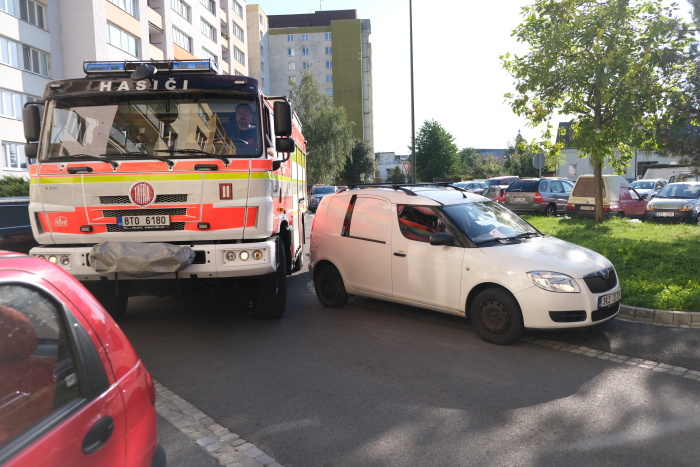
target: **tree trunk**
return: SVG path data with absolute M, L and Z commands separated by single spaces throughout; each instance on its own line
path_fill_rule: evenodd
M 602 161 L 594 160 L 593 168 L 594 170 L 594 178 L 595 200 L 595 221 L 600 222 L 604 219 L 603 204 L 603 193 L 602 170 Z

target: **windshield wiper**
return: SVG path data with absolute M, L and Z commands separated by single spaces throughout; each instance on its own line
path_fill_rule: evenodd
M 228 166 L 229 161 L 227 156 L 222 155 L 218 155 L 213 153 L 201 150 L 193 149 L 181 149 L 177 150 L 156 150 L 155 152 L 163 153 L 178 154 L 191 154 L 202 155 L 216 158 L 224 162 L 225 165 Z
M 87 159 L 91 160 L 103 162 L 109 162 L 111 166 L 115 169 L 119 166 L 117 162 L 110 158 L 110 155 L 102 154 L 98 156 L 85 154 L 74 154 L 66 157 L 73 158 Z
M 523 233 L 519 234 L 514 238 L 529 238 L 542 236 L 544 235 L 539 232 L 525 232 Z
M 155 155 L 144 152 L 145 153 L 137 152 L 129 152 L 124 154 L 124 155 L 129 156 L 152 158 L 165 162 L 169 167 L 173 167 L 175 163 L 171 160 L 165 157 Z

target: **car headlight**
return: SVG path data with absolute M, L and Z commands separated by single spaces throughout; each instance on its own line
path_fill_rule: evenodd
M 570 276 L 560 273 L 548 271 L 532 271 L 527 273 L 528 277 L 532 280 L 535 285 L 545 290 L 554 292 L 567 293 L 578 293 L 580 290 L 575 280 Z

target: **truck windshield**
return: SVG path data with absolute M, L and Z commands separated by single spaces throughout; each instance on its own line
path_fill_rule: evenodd
M 47 120 L 44 124 L 45 137 L 40 160 L 73 159 L 103 157 L 107 160 L 121 158 L 166 156 L 170 158 L 211 156 L 243 157 L 258 156 L 262 155 L 260 118 L 256 99 L 228 99 L 217 96 L 209 98 L 198 95 L 160 95 L 152 97 L 108 96 L 72 97 L 53 100 L 48 103 Z

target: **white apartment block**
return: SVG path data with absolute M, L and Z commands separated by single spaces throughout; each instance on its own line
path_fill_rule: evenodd
M 28 166 L 23 149 L 24 139 L 21 118 L 21 108 L 27 100 L 41 99 L 45 85 L 51 80 L 83 76 L 83 61 L 88 60 L 116 60 L 211 59 L 216 62 L 221 73 L 249 75 L 246 7 L 244 0 L 0 0 L 0 136 L 3 152 L 0 162 L 0 176 L 10 173 L 26 176 Z M 256 40 L 256 51 L 261 50 L 260 41 Z

